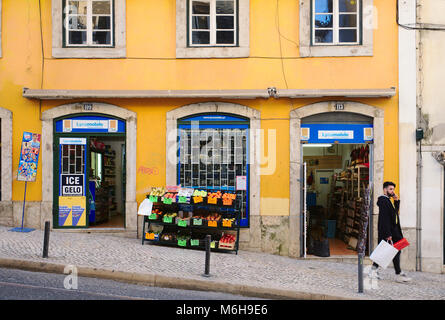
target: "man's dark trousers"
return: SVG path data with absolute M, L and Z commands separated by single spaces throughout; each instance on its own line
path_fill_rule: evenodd
M 391 236 L 393 243 L 400 241 L 403 237 L 400 224 L 400 220 L 398 215 L 400 203 L 400 200 L 395 200 L 393 205 L 388 196 L 379 196 L 377 204 L 379 207 L 378 230 L 378 244 L 381 240 L 385 240 Z M 394 269 L 396 274 L 401 274 L 400 262 L 400 258 L 401 250 L 396 255 L 393 260 Z M 379 264 L 373 263 L 373 267 L 377 268 Z

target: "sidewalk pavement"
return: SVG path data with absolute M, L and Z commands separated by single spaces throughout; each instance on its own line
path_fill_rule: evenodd
M 38 271 L 62 273 L 66 265 L 73 265 L 77 267 L 79 276 L 88 276 L 140 283 L 152 286 L 224 292 L 258 297 L 286 299 L 396 299 L 436 299 L 445 300 L 445 274 L 435 274 L 423 272 L 406 272 L 414 280 L 410 283 L 396 283 L 393 268 L 382 271 L 383 280 L 378 280 L 378 289 L 366 289 L 363 294 L 358 294 L 357 264 L 296 259 L 263 253 L 239 251 L 238 255 L 227 253 L 211 253 L 210 278 L 203 277 L 205 252 L 146 244 L 142 246 L 141 240 L 97 233 L 70 233 L 54 231 L 50 235 L 49 258 L 42 259 L 43 231 L 37 230 L 30 233 L 8 232 L 9 227 L 0 226 L 0 266 Z

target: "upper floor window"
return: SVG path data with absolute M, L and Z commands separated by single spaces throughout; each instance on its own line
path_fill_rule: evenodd
M 126 0 L 52 0 L 52 57 L 57 58 L 124 58 L 126 55 Z
M 237 41 L 237 1 L 233 0 L 202 0 L 200 1 L 190 0 L 188 9 L 189 15 L 189 46 L 237 46 Z
M 360 44 L 360 0 L 312 0 L 312 44 L 317 45 L 321 44 L 323 45 Z
M 299 51 L 301 57 L 336 57 L 359 56 L 373 56 L 373 31 L 377 26 L 377 9 L 374 5 L 374 0 L 299 0 Z
M 231 58 L 248 57 L 250 52 L 249 43 L 250 28 L 249 23 L 250 0 L 176 0 L 176 58 Z
M 64 0 L 64 40 L 65 46 L 100 46 L 109 47 L 114 45 L 113 32 L 113 1 L 109 0 L 92 0 L 78 1 Z

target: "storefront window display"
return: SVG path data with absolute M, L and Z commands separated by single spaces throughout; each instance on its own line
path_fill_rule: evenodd
M 179 145 L 178 184 L 187 187 L 198 188 L 210 190 L 215 189 L 233 191 L 242 198 L 241 219 L 240 225 L 246 228 L 249 224 L 248 216 L 249 170 L 249 160 L 248 156 L 249 144 L 249 121 L 243 118 L 222 114 L 208 114 L 193 116 L 181 119 L 178 123 L 179 134 Z

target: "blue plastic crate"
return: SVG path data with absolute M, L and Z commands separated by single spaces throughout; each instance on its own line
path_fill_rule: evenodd
M 336 230 L 336 220 L 328 220 L 326 221 L 327 229 L 327 238 L 335 238 Z

